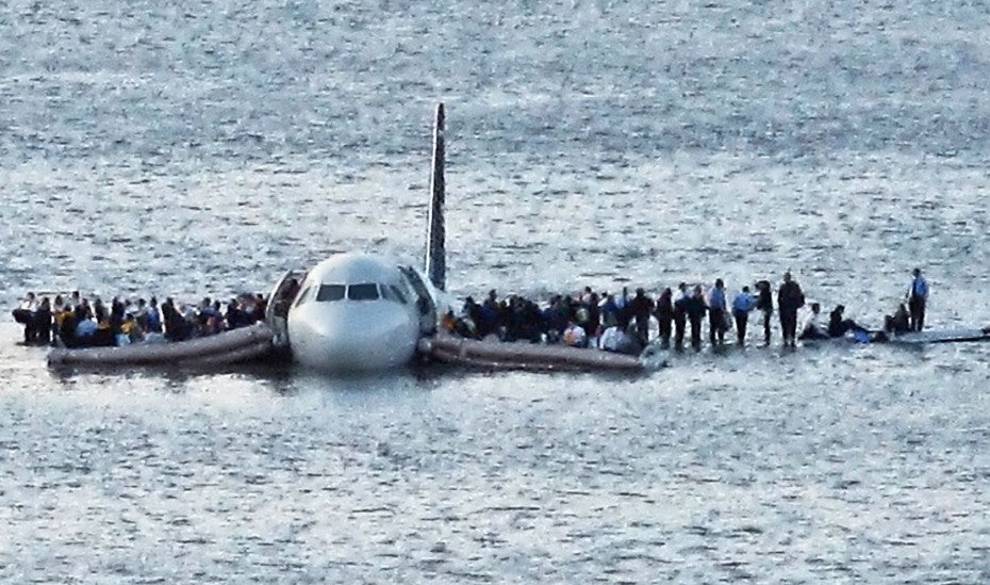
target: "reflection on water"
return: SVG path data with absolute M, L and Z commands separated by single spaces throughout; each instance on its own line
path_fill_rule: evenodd
M 25 575 L 58 581 L 257 580 L 295 582 L 302 580 L 591 581 L 603 575 L 618 581 L 640 582 L 664 576 L 685 581 L 884 579 L 893 572 L 916 581 L 977 580 L 985 569 L 989 422 L 984 396 L 988 347 L 978 345 L 911 350 L 850 346 L 783 352 L 775 349 L 686 356 L 667 370 L 639 378 L 572 375 L 401 372 L 369 378 L 335 379 L 295 372 L 200 374 L 147 372 L 57 375 L 44 369 L 41 351 L 4 344 L 1 401 L 5 538 L 0 550 L 0 577 L 15 582 Z

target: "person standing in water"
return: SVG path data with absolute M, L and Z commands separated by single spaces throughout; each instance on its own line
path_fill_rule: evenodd
M 798 283 L 792 279 L 792 274 L 788 271 L 784 275 L 784 281 L 778 291 L 778 305 L 782 330 L 785 346 L 796 347 L 797 316 L 798 310 L 805 305 L 805 297 Z
M 915 268 L 913 272 L 913 278 L 908 296 L 908 302 L 910 314 L 910 329 L 913 331 L 922 331 L 924 326 L 924 322 L 929 289 L 927 282 L 923 276 L 920 269 Z

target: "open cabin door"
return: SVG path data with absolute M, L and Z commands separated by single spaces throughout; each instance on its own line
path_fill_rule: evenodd
M 306 270 L 289 270 L 278 280 L 269 296 L 265 317 L 265 322 L 274 332 L 273 345 L 279 349 L 287 349 L 289 345 L 287 322 L 288 312 L 300 291 L 301 285 L 307 274 Z
M 420 335 L 431 335 L 436 331 L 438 320 L 436 304 L 434 299 L 429 289 L 418 272 L 413 268 L 409 266 L 400 266 L 400 270 L 416 294 L 416 305 L 420 318 Z

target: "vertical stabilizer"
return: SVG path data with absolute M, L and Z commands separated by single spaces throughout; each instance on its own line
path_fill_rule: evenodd
M 428 215 L 428 225 L 426 249 L 425 270 L 428 279 L 438 290 L 445 290 L 446 278 L 445 223 L 445 112 L 444 106 L 442 102 L 437 106 L 435 122 L 433 152 L 433 160 L 430 185 L 431 189 L 431 200 Z

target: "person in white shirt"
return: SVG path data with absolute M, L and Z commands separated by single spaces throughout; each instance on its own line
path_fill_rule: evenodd
M 820 303 L 811 303 L 811 312 L 805 320 L 800 334 L 798 339 L 805 340 L 812 340 L 829 339 L 830 337 L 826 331 L 820 324 Z
M 34 292 L 28 292 L 26 296 L 20 302 L 18 308 L 12 311 L 12 316 L 17 323 L 24 325 L 24 343 L 30 343 L 34 342 L 36 337 L 35 318 L 35 313 L 38 307 L 36 298 Z
M 564 344 L 571 347 L 584 348 L 588 346 L 588 340 L 586 332 L 583 327 L 580 326 L 573 322 L 569 322 L 563 333 L 562 338 Z

